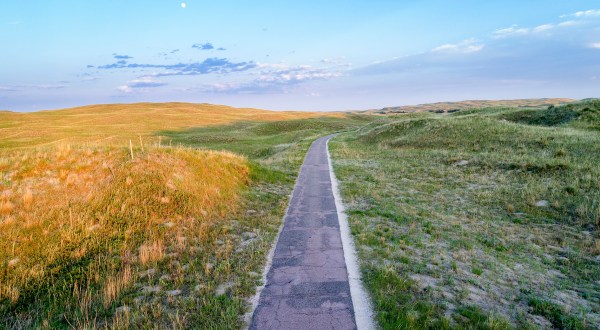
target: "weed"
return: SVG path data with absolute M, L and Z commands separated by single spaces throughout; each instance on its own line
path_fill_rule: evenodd
M 563 329 L 573 330 L 580 329 L 585 329 L 587 328 L 584 323 L 577 318 L 570 316 L 559 306 L 555 304 L 548 301 L 536 298 L 532 298 L 527 302 L 532 308 L 532 313 L 538 315 L 542 316 L 549 320 L 556 328 Z

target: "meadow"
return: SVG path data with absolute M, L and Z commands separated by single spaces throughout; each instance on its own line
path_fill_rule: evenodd
M 0 328 L 197 328 L 236 329 L 241 327 L 249 306 L 247 301 L 260 283 L 262 268 L 280 225 L 297 172 L 310 142 L 321 135 L 364 124 L 366 116 L 347 117 L 336 113 L 314 118 L 316 114 L 273 112 L 201 105 L 148 105 L 148 114 L 143 113 L 145 105 L 136 104 L 131 107 L 124 105 L 89 107 L 44 113 L 20 114 L 2 113 L 17 120 L 2 122 L 6 129 L 1 130 L 0 193 Z M 86 125 L 73 119 L 88 118 Z M 45 121 L 37 116 L 53 117 Z
M 477 109 L 442 115 L 427 113 L 389 116 L 353 132 L 344 133 L 331 142 L 332 155 L 359 255 L 365 283 L 372 296 L 379 325 L 384 329 L 456 328 L 461 329 L 505 329 L 518 328 L 595 329 L 600 327 L 600 231 L 600 102 L 593 100 L 575 104 L 534 109 L 504 108 Z
M 20 113 L 0 111 L 0 147 L 10 149 L 59 144 L 74 145 L 104 146 L 108 145 L 121 146 L 127 145 L 130 139 L 139 146 L 139 137 L 144 138 L 144 143 L 156 144 L 162 139 L 154 133 L 162 130 L 191 128 L 230 124 L 241 121 L 261 121 L 265 122 L 319 117 L 324 116 L 343 116 L 338 113 L 283 112 L 269 111 L 247 108 L 235 108 L 226 106 L 207 104 L 173 103 L 135 103 L 133 104 L 116 104 L 96 105 L 60 110 Z M 163 139 L 161 145 L 168 145 L 169 141 Z
M 569 104 L 577 101 L 577 100 L 565 98 L 544 98 L 540 99 L 527 99 L 505 100 L 473 100 L 454 102 L 442 102 L 414 105 L 392 107 L 388 107 L 377 110 L 369 110 L 365 113 L 387 114 L 410 113 L 430 112 L 431 113 L 452 113 L 465 110 L 492 108 L 527 108 L 536 109 L 544 107 Z
M 542 328 L 595 329 L 600 323 L 600 238 L 598 230 L 600 223 L 600 102 L 592 100 L 560 106 L 470 109 L 448 114 L 429 112 L 380 116 L 365 114 L 278 112 L 181 103 L 159 104 L 104 105 L 26 114 L 0 112 L 0 328 L 190 328 L 239 329 L 261 276 L 266 256 L 276 237 L 298 171 L 310 144 L 320 136 L 340 132 L 329 144 L 359 255 L 364 281 L 372 297 L 381 329 L 437 328 L 480 329 Z

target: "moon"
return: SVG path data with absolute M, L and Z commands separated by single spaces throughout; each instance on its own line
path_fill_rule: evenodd
M 184 8 L 184 10 L 187 6 L 188 5 L 184 2 L 181 3 L 181 8 Z

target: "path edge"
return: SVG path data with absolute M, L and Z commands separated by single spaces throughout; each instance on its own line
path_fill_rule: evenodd
M 326 143 L 326 150 L 328 161 L 330 177 L 337 213 L 340 229 L 342 243 L 349 282 L 355 317 L 356 326 L 358 330 L 371 330 L 376 329 L 375 323 L 373 317 L 374 315 L 370 298 L 363 284 L 355 246 L 351 233 L 348 220 L 342 200 L 337 179 L 333 168 L 331 155 L 329 149 L 329 143 L 334 136 L 331 136 Z

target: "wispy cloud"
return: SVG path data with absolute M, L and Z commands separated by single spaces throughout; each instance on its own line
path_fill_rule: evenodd
M 192 45 L 192 48 L 195 48 L 201 50 L 211 50 L 215 48 L 212 44 L 213 43 L 207 43 L 201 44 L 200 43 Z
M 454 44 L 445 44 L 437 47 L 432 50 L 432 52 L 453 53 L 458 53 L 467 54 L 471 53 L 478 52 L 484 49 L 485 45 L 477 40 L 475 39 L 468 39 L 461 42 Z
M 273 64 L 259 64 L 258 67 L 262 70 L 258 79 L 258 81 L 291 84 L 314 80 L 322 80 L 338 77 L 342 74 L 337 71 L 331 71 L 326 69 L 313 67 L 308 65 L 292 66 Z
M 557 24 L 558 27 L 568 27 L 575 26 L 579 23 L 578 22 L 573 20 L 568 20 L 570 21 L 565 21 Z
M 570 17 L 584 18 L 585 17 L 600 17 L 600 10 L 593 9 L 591 10 L 580 11 L 570 14 L 562 15 L 561 18 Z
M 600 42 L 595 42 L 597 43 L 591 43 L 587 46 L 589 46 L 589 48 L 600 49 Z
M 150 77 L 141 77 L 141 78 L 133 80 L 129 82 L 128 81 L 128 86 L 132 87 L 133 88 L 148 88 L 164 86 L 167 84 L 160 82 L 159 82 L 154 79 Z
M 203 86 L 201 90 L 205 92 L 215 93 L 238 94 L 260 94 L 285 93 L 301 84 L 312 81 L 320 81 L 333 79 L 341 76 L 343 73 L 337 70 L 330 70 L 326 68 L 317 68 L 309 65 L 291 66 L 280 64 L 258 63 L 257 68 L 257 77 L 251 81 L 235 83 L 216 83 Z
M 544 25 L 540 25 L 532 29 L 532 32 L 537 33 L 539 33 L 551 30 L 555 28 L 555 25 L 551 24 L 542 24 Z
M 140 77 L 140 78 L 132 80 L 128 82 L 124 85 L 117 87 L 117 91 L 118 90 L 124 93 L 132 93 L 140 91 L 148 91 L 146 89 L 159 87 L 168 85 L 166 83 L 160 82 L 151 77 Z
M 226 49 L 222 47 L 216 48 L 212 43 L 208 42 L 206 43 L 199 43 L 192 45 L 192 49 L 193 48 L 200 50 L 206 51 L 210 50 L 225 51 Z
M 129 63 L 124 60 L 117 61 L 116 63 L 106 65 L 98 66 L 99 69 L 163 69 L 167 71 L 152 74 L 157 77 L 164 76 L 202 75 L 201 74 L 238 72 L 249 70 L 257 66 L 254 62 L 232 62 L 225 58 L 209 58 L 201 62 L 167 64 L 149 64 Z
M 591 22 L 587 18 L 600 17 L 600 10 L 587 10 L 585 11 L 581 11 L 571 14 L 559 16 L 562 18 L 572 18 L 569 20 L 556 23 L 548 23 L 533 27 L 520 27 L 516 25 L 506 28 L 499 29 L 493 32 L 493 37 L 497 39 L 520 36 L 533 35 L 556 30 L 562 28 L 572 27 Z
M 346 68 L 350 68 L 353 64 L 349 63 L 345 57 L 336 57 L 334 58 L 325 58 L 320 61 L 324 65 L 340 67 Z
M 517 26 L 511 26 L 513 27 L 499 29 L 495 31 L 494 32 L 493 34 L 494 38 L 503 38 L 515 36 L 520 36 L 529 34 L 531 30 L 528 28 L 521 28 Z
M 133 59 L 133 57 L 126 55 L 121 55 L 114 53 L 112 54 L 114 58 L 120 60 L 124 60 Z
M 0 91 L 10 91 L 33 90 L 53 90 L 62 89 L 68 87 L 69 82 L 61 82 L 57 84 L 24 84 L 4 85 L 0 85 Z
M 81 79 L 82 82 L 87 82 L 96 81 L 100 79 L 100 77 L 96 76 L 88 76 Z

